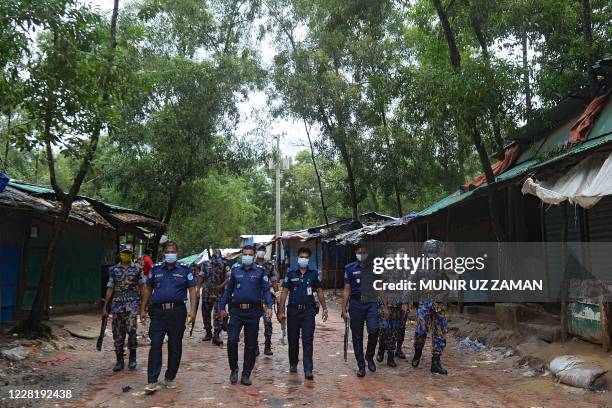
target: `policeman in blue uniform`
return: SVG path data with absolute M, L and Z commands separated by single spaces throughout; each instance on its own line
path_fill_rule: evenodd
M 251 245 L 247 245 L 242 248 L 241 263 L 234 266 L 231 271 L 230 279 L 221 299 L 219 307 L 221 316 L 226 315 L 225 307 L 229 302 L 228 347 L 228 358 L 231 371 L 230 382 L 236 385 L 238 378 L 238 345 L 240 333 L 243 327 L 245 331 L 244 338 L 245 343 L 244 360 L 241 383 L 245 385 L 251 385 L 250 376 L 255 363 L 259 323 L 261 317 L 262 297 L 265 299 L 266 313 L 268 317 L 272 316 L 273 301 L 271 296 L 268 276 L 263 269 L 254 265 L 255 248 Z
M 113 317 L 112 322 L 112 329 L 117 361 L 112 371 L 119 371 L 124 369 L 124 348 L 126 333 L 128 338 L 129 360 L 129 367 L 132 371 L 136 368 L 137 330 L 137 319 L 140 307 L 141 295 L 141 286 L 145 281 L 140 267 L 132 262 L 133 250 L 131 244 L 121 244 L 119 251 L 119 262 L 109 268 L 109 276 L 103 309 L 103 317 L 108 315 L 108 304 L 110 303 L 110 311 Z
M 283 288 L 281 292 L 277 317 L 280 323 L 285 317 L 285 301 L 289 295 L 289 302 L 287 309 L 288 350 L 291 374 L 297 372 L 297 366 L 299 355 L 299 342 L 301 330 L 303 349 L 303 366 L 306 379 L 313 380 L 313 345 L 315 326 L 315 317 L 318 312 L 318 308 L 315 302 L 314 295 L 315 290 L 322 309 L 322 318 L 324 322 L 328 319 L 328 312 L 321 283 L 316 270 L 308 268 L 311 252 L 309 248 L 303 247 L 298 249 L 298 269 L 288 271 L 283 281 Z
M 151 340 L 147 372 L 148 383 L 144 390 L 147 394 L 155 392 L 161 388 L 158 379 L 162 365 L 162 350 L 163 340 L 166 334 L 168 335 L 168 365 L 165 374 L 164 385 L 168 388 L 176 388 L 175 378 L 180 364 L 182 352 L 182 340 L 185 328 L 185 320 L 188 316 L 188 322 L 192 321 L 196 312 L 196 294 L 195 290 L 196 280 L 188 266 L 177 262 L 178 245 L 172 241 L 168 241 L 163 245 L 164 263 L 156 264 L 149 274 L 145 287 L 140 315 L 143 321 L 145 317 L 145 306 L 151 297 L 149 336 Z M 187 314 L 186 302 L 188 291 L 190 303 L 189 316 Z
M 378 300 L 371 294 L 366 294 L 362 289 L 362 284 L 364 279 L 370 279 L 372 271 L 368 268 L 366 270 L 366 260 L 368 255 L 365 244 L 359 243 L 355 249 L 356 261 L 345 266 L 342 312 L 342 318 L 346 320 L 347 316 L 347 304 L 350 317 L 350 326 L 355 357 L 358 365 L 357 374 L 358 377 L 364 377 L 366 361 L 370 371 L 375 372 L 376 368 L 374 361 L 374 357 L 378 336 L 379 329 Z M 364 323 L 367 323 L 368 340 L 364 359 L 363 340 Z

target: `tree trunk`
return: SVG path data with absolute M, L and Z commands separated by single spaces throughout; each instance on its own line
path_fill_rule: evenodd
M 397 180 L 394 183 L 394 188 L 396 203 L 398 214 L 398 218 L 400 218 L 403 216 L 403 212 L 401 200 L 401 197 Z
M 313 164 L 318 185 L 321 204 L 324 220 L 327 227 L 329 223 L 327 212 L 327 209 L 324 198 L 324 194 L 323 192 L 321 178 L 316 161 L 314 151 L 314 147 L 311 139 L 310 132 L 305 119 L 303 119 L 305 129 L 309 143 L 311 158 Z
M 182 178 L 179 180 L 170 194 L 167 205 L 166 209 L 163 216 L 162 221 L 167 227 L 170 221 L 179 196 L 180 190 L 183 184 Z M 162 235 L 167 229 L 161 228 L 156 231 L 154 238 L 153 249 L 152 247 L 154 259 L 157 259 L 159 252 L 159 247 Z
M 479 156 L 480 162 L 484 172 L 488 186 L 487 190 L 488 194 L 488 200 L 491 223 L 498 242 L 505 241 L 505 234 L 501 218 L 501 210 L 499 205 L 498 192 L 495 182 L 495 177 L 492 170 L 489 157 L 481 137 L 476 118 L 470 115 L 463 118 L 462 119 L 466 126 Z M 456 43 L 455 35 L 450 26 L 446 12 L 441 4 L 441 0 L 432 0 L 440 21 L 448 45 L 450 61 L 454 71 L 457 75 L 461 70 L 460 55 Z
M 102 120 L 98 119 L 97 125 L 93 131 L 89 141 L 89 146 L 69 191 L 66 195 L 57 182 L 51 139 L 51 116 L 54 112 L 54 106 L 51 98 L 49 98 L 44 121 L 44 133 L 51 184 L 61 205 L 60 215 L 54 222 L 48 249 L 29 317 L 22 325 L 15 329 L 28 337 L 50 336 L 51 330 L 42 324 L 49 303 L 55 263 L 57 255 L 56 249 L 69 218 L 72 205 L 78 194 L 86 174 L 91 167 L 91 163 L 95 155 L 102 126 Z M 116 46 L 116 27 L 118 14 L 119 0 L 114 0 L 114 4 L 110 27 L 111 40 L 110 47 L 109 66 L 113 63 Z M 102 103 L 106 105 L 111 97 L 107 89 L 110 71 L 100 79 L 100 84 L 103 90 Z
M 341 155 L 343 161 L 347 171 L 347 175 L 349 187 L 349 193 L 351 205 L 352 213 L 352 217 L 354 221 L 359 221 L 358 207 L 357 192 L 356 193 L 355 179 L 352 165 L 345 141 L 343 139 L 338 145 Z
M 590 98 L 594 99 L 597 93 L 597 77 L 592 65 L 595 65 L 593 47 L 591 18 L 592 12 L 590 2 L 590 0 L 581 0 L 582 20 L 582 28 L 585 47 L 587 55 L 587 71 L 589 86 Z
M 530 84 L 530 77 L 528 55 L 528 41 L 527 34 L 524 29 L 521 36 L 522 57 L 523 79 L 523 89 L 525 96 L 525 100 L 526 116 L 530 117 L 533 108 L 532 105 L 532 94 Z

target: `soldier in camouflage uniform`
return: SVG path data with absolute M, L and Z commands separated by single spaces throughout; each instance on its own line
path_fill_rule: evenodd
M 128 338 L 129 360 L 129 367 L 132 371 L 136 368 L 137 328 L 137 317 L 140 309 L 141 295 L 141 286 L 145 281 L 141 270 L 132 260 L 133 250 L 130 244 L 122 244 L 119 253 L 120 262 L 109 268 L 109 276 L 103 311 L 103 316 L 108 313 L 108 305 L 112 300 L 110 311 L 112 315 L 112 328 L 116 357 L 116 363 L 112 371 L 121 371 L 124 367 L 124 346 L 126 333 Z
M 270 288 L 272 292 L 273 301 L 276 302 L 275 293 L 279 291 L 279 284 L 278 277 L 271 262 L 265 260 L 266 248 L 265 244 L 257 247 L 256 258 L 256 265 L 264 269 L 269 279 L 270 284 Z M 262 313 L 264 324 L 264 335 L 265 337 L 264 354 L 269 356 L 273 354 L 271 347 L 271 338 L 273 333 L 272 324 L 272 319 L 267 316 L 263 308 L 262 309 Z M 256 351 L 256 355 L 259 355 L 259 346 Z
M 442 367 L 440 360 L 441 356 L 446 344 L 447 320 L 445 315 L 446 307 L 445 303 L 448 293 L 444 291 L 429 291 L 427 292 L 419 292 L 419 307 L 417 313 L 417 323 L 414 338 L 414 342 L 415 354 L 412 361 L 412 367 L 418 367 L 428 332 L 432 331 L 432 355 L 431 372 L 447 375 L 447 370 Z M 443 270 L 432 269 L 420 269 L 415 275 L 418 286 L 418 281 L 431 280 L 445 280 L 446 276 Z M 428 240 L 423 245 L 423 253 L 426 257 L 435 258 L 440 256 L 441 248 L 441 242 L 436 240 Z
M 219 336 L 221 329 L 221 322 L 217 315 L 215 306 L 222 292 L 224 279 L 224 266 L 220 255 L 220 251 L 216 249 L 210 260 L 203 263 L 201 270 L 199 274 L 196 289 L 196 293 L 200 293 L 201 286 L 201 301 L 203 322 L 206 332 L 206 336 L 201 340 L 210 341 L 213 337 L 213 333 L 211 321 L 211 314 L 214 314 L 215 345 L 219 340 Z
M 377 357 L 377 361 L 382 362 L 384 358 L 385 351 L 387 351 L 387 365 L 391 367 L 396 367 L 397 365 L 395 361 L 396 347 L 400 336 L 400 332 L 405 317 L 408 313 L 409 305 L 404 291 L 400 293 L 386 292 L 381 294 L 381 303 L 379 309 L 380 323 L 379 346 Z M 398 270 L 391 270 L 386 273 L 385 282 L 398 282 L 403 278 Z M 395 255 L 393 250 L 386 250 L 386 256 L 392 259 Z

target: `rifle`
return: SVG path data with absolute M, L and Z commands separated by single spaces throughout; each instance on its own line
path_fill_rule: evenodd
M 190 333 L 189 336 L 192 337 L 193 332 L 197 316 L 197 312 L 199 307 L 200 300 L 200 296 L 197 296 L 196 299 L 196 305 L 195 310 L 193 315 L 193 319 L 191 323 Z
M 281 343 L 282 345 L 286 345 L 286 316 L 285 318 L 281 320 L 281 330 L 282 336 Z M 278 307 L 276 301 L 274 303 L 275 314 L 279 313 L 278 312 Z
M 347 362 L 347 354 L 348 350 L 349 334 L 350 326 L 349 322 L 350 318 L 347 314 L 347 318 L 345 320 L 345 325 L 344 344 L 344 361 Z
M 96 350 L 101 351 L 107 325 L 108 318 L 108 314 L 102 317 L 102 318 L 99 336 L 96 345 Z M 107 305 L 106 310 L 108 313 L 109 309 L 109 305 Z
M 281 344 L 284 345 L 286 344 L 286 318 L 285 318 L 281 320 L 281 329 L 282 335 Z

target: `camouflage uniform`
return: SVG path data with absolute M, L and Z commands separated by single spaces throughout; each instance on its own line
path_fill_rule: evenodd
M 402 309 L 402 305 L 407 304 L 408 300 L 407 296 L 405 292 L 399 293 L 392 293 L 385 294 L 389 316 L 384 318 L 384 304 L 380 305 L 379 313 L 380 317 L 380 327 L 378 361 L 382 361 L 384 357 L 384 352 L 387 351 L 388 355 L 388 359 L 387 364 L 392 367 L 396 366 L 394 359 L 396 352 L 397 345 L 401 336 L 400 332 L 405 325 L 407 314 Z M 397 271 L 390 271 L 387 278 L 387 282 L 398 282 L 404 277 Z
M 268 276 L 271 288 L 274 284 L 278 282 L 278 277 L 274 270 L 273 265 L 269 262 L 264 262 L 261 266 L 266 272 Z M 262 312 L 263 313 L 264 329 L 264 333 L 266 340 L 271 338 L 273 332 L 272 329 L 272 319 L 268 318 L 266 314 Z M 273 299 L 275 302 L 275 297 L 273 293 Z
M 446 370 L 441 366 L 440 359 L 442 353 L 446 345 L 447 321 L 445 314 L 448 292 L 444 291 L 418 291 L 419 307 L 417 313 L 417 319 L 414 340 L 415 355 L 412 364 L 414 367 L 418 366 L 428 332 L 431 331 L 432 335 L 432 364 L 431 371 L 443 374 L 447 374 Z M 418 286 L 420 281 L 436 280 L 443 280 L 447 279 L 445 271 L 433 269 L 421 269 L 414 275 Z M 434 257 L 439 256 L 440 252 L 441 242 L 434 240 L 427 240 L 423 246 L 423 252 L 427 255 Z
M 144 277 L 140 269 L 133 262 L 124 268 L 120 263 L 109 268 L 109 279 L 106 287 L 113 289 L 113 296 L 111 305 L 112 323 L 112 327 L 115 350 L 118 356 L 123 356 L 126 333 L 128 337 L 128 349 L 132 351 L 137 349 L 137 317 L 139 313 L 140 305 L 140 293 L 139 289 L 140 285 L 144 283 Z
M 213 315 L 214 323 L 214 335 L 219 336 L 221 329 L 221 319 L 219 319 L 215 306 L 219 299 L 222 289 L 215 288 L 224 282 L 224 264 L 221 258 L 213 256 L 211 260 L 204 263 L 200 275 L 203 279 L 202 284 L 201 303 L 202 301 L 202 312 L 204 327 L 207 333 L 208 340 L 212 334 L 213 325 L 211 321 L 211 314 Z

